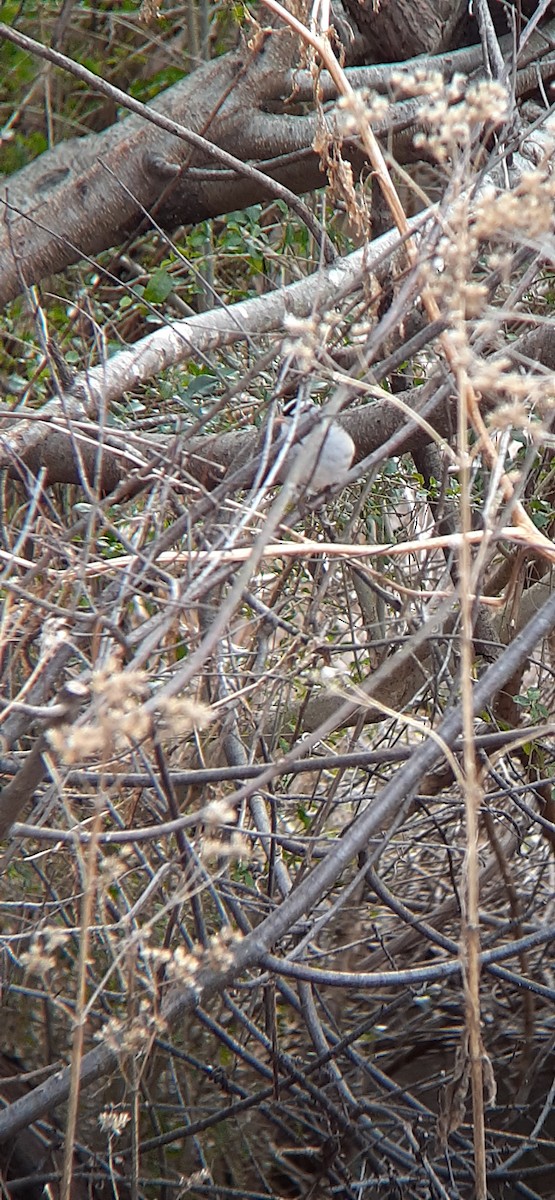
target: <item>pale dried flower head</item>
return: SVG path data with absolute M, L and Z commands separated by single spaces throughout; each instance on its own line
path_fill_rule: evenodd
M 487 298 L 487 287 L 483 284 L 469 281 L 461 288 L 462 312 L 464 319 L 472 319 L 478 317 L 483 311 Z
M 549 377 L 537 376 L 535 377 L 512 370 L 503 370 L 499 360 L 489 361 L 475 357 L 469 367 L 469 375 L 476 389 L 493 396 L 508 397 L 511 401 L 518 400 L 525 401 L 530 405 L 549 404 L 553 398 L 554 382 Z
M 376 93 L 368 100 L 366 118 L 370 125 L 378 125 L 386 120 L 390 110 L 390 104 L 385 96 Z
M 111 1103 L 108 1107 L 100 1112 L 98 1119 L 99 1126 L 102 1132 L 108 1134 L 109 1137 L 119 1137 L 131 1119 L 129 1111 L 122 1109 L 116 1109 Z
M 489 414 L 488 419 L 488 425 L 501 432 L 507 429 L 527 429 L 529 422 L 529 416 L 526 408 L 519 400 L 514 400 L 498 405 L 493 413 Z
M 242 936 L 238 931 L 229 929 L 221 931 L 211 939 L 205 952 L 203 965 L 208 966 L 216 970 L 225 971 L 233 965 L 233 947 L 242 940 Z
M 171 958 L 166 967 L 166 978 L 180 985 L 195 988 L 201 966 L 198 955 L 191 951 L 185 950 L 185 947 L 177 946 Z
M 230 803 L 224 798 L 212 801 L 203 807 L 202 812 L 202 819 L 205 825 L 213 828 L 231 824 L 235 821 L 237 813 L 236 806 Z
M 200 856 L 203 862 L 212 862 L 216 861 L 221 864 L 225 862 L 244 860 L 252 855 L 247 838 L 236 832 L 224 841 L 212 837 L 203 839 L 200 849 Z
M 493 80 L 480 80 L 467 89 L 465 100 L 470 121 L 479 125 L 498 125 L 507 119 L 509 108 L 509 95 L 507 89 L 501 82 Z
M 117 1053 L 132 1054 L 141 1054 L 148 1045 L 153 1036 L 163 1035 L 167 1028 L 167 1024 L 160 1013 L 154 1011 L 149 1000 L 145 999 L 140 1002 L 138 1017 L 131 1023 L 112 1016 L 95 1036 L 108 1044 L 110 1048 Z
M 396 98 L 424 96 L 431 97 L 438 97 L 445 94 L 445 81 L 441 72 L 421 67 L 416 67 L 412 69 L 391 71 L 390 82 Z M 459 80 L 461 76 L 455 76 Z
M 156 702 L 156 710 L 155 721 L 157 735 L 178 736 L 189 731 L 194 727 L 201 729 L 205 727 L 212 717 L 210 709 L 197 700 L 187 697 L 160 697 Z
M 294 354 L 298 360 L 299 368 L 307 371 L 311 369 L 316 359 L 321 342 L 321 335 L 318 322 L 315 317 L 300 318 L 292 314 L 286 314 L 284 321 L 284 326 L 288 336 L 284 342 L 283 351 L 284 355 Z
M 20 954 L 19 959 L 21 966 L 29 973 L 44 979 L 54 970 L 57 964 L 57 955 L 51 952 L 52 946 L 48 946 L 41 930 L 31 938 L 28 949 Z
M 490 129 L 498 126 L 506 120 L 509 112 L 509 97 L 506 89 L 501 83 L 491 80 L 481 81 L 468 87 L 465 93 L 461 93 L 460 77 L 456 77 L 439 94 L 432 92 L 430 103 L 423 107 L 422 118 L 429 128 L 430 133 L 415 135 L 415 145 L 425 147 L 433 154 L 438 162 L 443 163 L 455 156 L 458 151 L 467 150 L 471 145 L 478 130 L 485 126 Z
M 187 1177 L 181 1176 L 179 1180 L 180 1188 L 177 1199 L 180 1200 L 181 1195 L 184 1195 L 194 1187 L 196 1188 L 205 1183 L 212 1183 L 212 1177 L 209 1168 L 205 1167 L 194 1172 Z
M 225 855 L 226 845 L 217 838 L 213 837 L 209 837 L 203 839 L 199 849 L 199 856 L 202 862 L 208 865 L 212 865 L 219 864 Z
M 358 89 L 345 96 L 341 96 L 337 103 L 337 108 L 340 114 L 341 131 L 343 135 L 356 134 L 362 130 L 367 122 L 370 97 L 370 93 L 364 89 Z
M 70 931 L 64 929 L 52 927 L 43 930 L 42 935 L 44 939 L 44 944 L 47 949 L 53 951 L 62 946 L 66 946 L 71 937 Z
M 150 688 L 148 677 L 144 672 L 124 671 L 115 660 L 110 660 L 101 670 L 94 672 L 91 681 L 92 703 L 86 717 L 81 722 L 63 724 L 48 730 L 47 737 L 52 748 L 67 765 L 88 759 L 106 760 L 116 754 L 124 752 L 130 745 L 143 741 L 154 733 L 161 738 L 178 737 L 195 727 L 204 727 L 210 718 L 210 711 L 203 705 L 187 697 L 157 697 L 153 713 L 151 704 L 147 704 Z
M 114 707 L 119 708 L 124 707 L 138 697 L 143 697 L 148 694 L 149 688 L 148 676 L 142 671 L 122 671 L 120 663 L 115 658 L 109 658 L 104 666 L 93 672 L 91 680 L 91 691 L 99 698 L 103 705 L 109 708 Z
M 496 195 L 488 188 L 488 196 L 482 196 L 476 206 L 474 227 L 477 238 L 481 240 L 491 239 L 497 241 L 504 237 L 518 235 L 524 239 L 537 238 L 548 233 L 552 229 L 554 217 L 555 175 L 550 175 L 542 168 L 538 168 L 522 175 L 518 184 L 512 191 L 504 191 Z
M 165 947 L 161 947 L 147 946 L 143 944 L 141 947 L 141 957 L 152 964 L 156 967 L 161 966 L 165 966 L 172 961 L 173 955 L 173 951 Z

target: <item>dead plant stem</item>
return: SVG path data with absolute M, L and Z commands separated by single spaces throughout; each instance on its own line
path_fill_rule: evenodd
M 81 926 L 77 978 L 77 991 L 75 1009 L 75 1023 L 70 1068 L 71 1072 L 62 1179 L 60 1194 L 61 1200 L 71 1200 L 71 1189 L 73 1169 L 73 1151 L 76 1131 L 80 1086 L 80 1072 L 83 1049 L 86 1018 L 86 990 L 87 968 L 93 910 L 96 893 L 98 837 L 101 829 L 102 813 L 99 807 L 95 816 L 91 832 L 91 839 L 86 857 L 82 865 L 83 892 L 81 908 Z
M 460 512 L 462 536 L 459 552 L 459 567 L 461 623 L 460 656 L 464 789 L 466 836 L 463 887 L 464 902 L 461 935 L 461 953 L 465 998 L 466 1019 L 472 1098 L 475 1184 L 475 1200 L 487 1200 L 487 1179 L 485 1145 L 480 997 L 479 863 L 478 858 L 478 825 L 481 802 L 481 787 L 477 770 L 474 737 L 472 670 L 473 664 L 473 634 L 472 563 L 470 543 L 467 536 L 471 529 L 471 463 L 468 444 L 468 379 L 462 366 L 458 372 L 458 439 L 461 495 Z

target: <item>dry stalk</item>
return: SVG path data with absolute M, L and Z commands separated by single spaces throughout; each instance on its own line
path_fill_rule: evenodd
M 75 1022 L 70 1069 L 70 1082 L 62 1180 L 60 1190 L 60 1200 L 71 1200 L 71 1190 L 73 1170 L 73 1153 L 76 1134 L 80 1084 L 81 1063 L 83 1056 L 84 1037 L 87 1007 L 86 1002 L 86 985 L 90 938 L 90 931 L 96 894 L 98 861 L 98 838 L 102 822 L 102 813 L 99 807 L 95 815 L 88 852 L 82 864 L 83 895 L 81 909 L 81 923 L 77 972 L 77 991 L 75 1007 Z
M 461 610 L 460 665 L 463 747 L 464 795 L 466 846 L 463 873 L 463 913 L 461 941 L 466 1018 L 472 1099 L 476 1200 L 487 1200 L 487 1176 L 485 1143 L 480 996 L 479 864 L 478 855 L 478 826 L 482 795 L 476 764 L 472 694 L 473 638 L 472 564 L 470 543 L 467 536 L 471 529 L 471 482 L 468 440 L 468 411 L 466 382 L 461 376 L 458 411 L 458 438 L 461 492 L 460 505 L 462 538 L 459 550 L 459 597 Z

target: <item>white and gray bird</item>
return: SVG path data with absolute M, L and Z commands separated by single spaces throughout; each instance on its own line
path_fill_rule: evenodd
M 329 416 L 315 404 L 304 401 L 301 411 L 296 407 L 291 414 L 282 418 L 282 436 L 285 443 L 290 442 L 285 465 L 280 471 L 281 482 L 288 477 L 307 495 L 314 495 L 329 487 L 342 483 L 352 464 L 356 446 L 350 435 L 333 416 Z M 297 429 L 302 429 L 308 425 L 308 431 L 297 438 Z

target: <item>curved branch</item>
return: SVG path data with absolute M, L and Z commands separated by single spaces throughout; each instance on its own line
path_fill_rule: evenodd
M 447 79 L 457 72 L 468 75 L 480 69 L 483 64 L 483 49 L 479 44 L 437 54 L 423 54 L 412 60 L 402 60 L 375 65 L 346 67 L 344 72 L 353 89 L 372 89 L 376 91 L 390 93 L 392 75 L 400 70 L 410 70 L 415 66 L 425 71 L 439 71 Z M 285 102 L 292 97 L 296 102 L 313 100 L 314 82 L 312 75 L 307 69 L 293 69 L 286 74 L 282 98 Z M 536 30 L 527 41 L 525 59 L 527 64 L 530 60 L 539 61 L 550 52 L 549 43 L 555 33 L 555 21 L 551 20 L 540 31 Z M 328 71 L 324 70 L 319 74 L 318 83 L 320 98 L 324 102 L 336 99 L 338 95 L 336 84 Z M 501 38 L 499 43 L 503 53 L 508 59 L 514 49 L 514 37 L 510 34 Z
M 287 315 L 304 317 L 313 311 L 316 287 L 319 308 L 323 310 L 359 284 L 365 272 L 373 271 L 401 245 L 398 234 L 392 230 L 371 244 L 311 276 L 266 295 L 194 316 L 159 329 L 114 356 L 106 363 L 92 368 L 78 378 L 68 394 L 45 405 L 38 420 L 34 411 L 30 422 L 20 416 L 0 438 L 0 467 L 18 471 L 17 463 L 33 461 L 34 467 L 47 464 L 43 457 L 48 440 L 56 434 L 58 438 L 79 437 L 79 447 L 95 465 L 90 479 L 96 478 L 98 447 L 93 443 L 87 448 L 82 435 L 74 428 L 74 423 L 95 418 L 127 391 L 146 381 L 157 378 L 165 370 L 199 354 L 282 330 Z M 112 462 L 106 484 L 107 491 L 117 477 L 117 469 Z M 66 449 L 61 460 L 66 466 L 65 481 L 69 481 L 70 458 Z M 131 458 L 128 454 L 122 461 L 122 469 L 128 472 Z M 422 215 L 414 219 L 412 229 L 422 223 Z M 78 469 L 74 466 L 71 477 L 75 479 Z
M 113 127 L 85 149 L 84 168 L 77 175 L 67 156 L 81 150 L 79 138 L 58 158 L 61 177 L 46 170 L 38 209 L 36 186 L 30 212 L 21 212 L 21 181 L 7 185 L 5 196 L 5 231 L 0 243 L 0 304 L 5 303 L 34 281 L 119 241 L 138 224 L 145 211 L 155 209 L 160 223 L 179 224 L 188 218 L 179 202 L 177 179 L 184 171 L 185 187 L 190 148 L 230 169 L 272 197 L 284 200 L 321 244 L 328 262 L 334 258 L 333 246 L 306 205 L 291 190 L 223 148 L 227 137 L 234 143 L 233 131 L 239 118 L 245 126 L 245 114 L 264 99 L 268 82 L 284 52 L 281 38 L 264 54 L 260 47 L 249 62 L 242 53 L 230 54 L 207 64 L 163 95 L 156 106 L 147 106 L 67 57 L 0 23 L 0 37 L 66 70 L 149 124 L 131 118 L 119 129 Z M 193 117 L 196 129 L 187 128 L 175 117 L 175 111 Z M 197 131 L 209 127 L 221 144 L 216 146 Z M 36 232 L 29 245 L 29 222 Z M 161 199 L 165 189 L 169 193 L 165 203 Z

